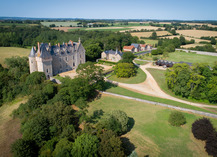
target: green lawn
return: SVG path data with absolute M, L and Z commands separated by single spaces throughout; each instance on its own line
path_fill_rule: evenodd
M 152 75 L 162 90 L 166 93 L 174 97 L 184 100 L 194 102 L 200 103 L 204 103 L 209 105 L 213 105 L 214 104 L 210 104 L 207 100 L 207 102 L 202 102 L 195 100 L 194 100 L 183 98 L 180 96 L 175 95 L 174 93 L 167 88 L 167 85 L 165 79 L 166 79 L 165 76 L 165 72 L 167 71 L 155 69 L 148 68 L 150 69 L 147 69 Z
M 215 61 L 217 61 L 217 57 L 215 56 L 202 55 L 193 53 L 189 53 L 176 51 L 177 52 L 171 53 L 169 53 L 169 57 L 167 58 L 166 59 L 170 61 L 180 62 L 181 61 L 193 63 L 207 63 L 212 66 L 213 66 Z
M 162 103 L 174 106 L 176 106 L 184 108 L 191 109 L 195 110 L 200 111 L 211 113 L 217 114 L 217 112 L 214 110 L 201 108 L 182 103 L 167 99 L 160 98 L 146 95 L 135 92 L 121 87 L 112 85 L 109 83 L 107 83 L 107 87 L 106 91 L 109 92 L 118 94 L 132 97 L 141 99 L 146 100 Z
M 148 63 L 149 62 L 145 61 L 134 60 L 135 63 L 140 65 L 144 65 Z
M 28 56 L 31 50 L 29 49 L 14 47 L 0 47 L 0 65 L 1 63 L 4 67 L 5 66 L 4 62 L 5 58 L 9 58 L 13 56 L 19 56 L 21 57 Z
M 184 114 L 188 123 L 181 127 L 175 127 L 171 126 L 168 122 L 168 117 L 172 110 L 162 107 L 148 104 L 111 96 L 104 95 L 99 99 L 90 103 L 89 104 L 89 110 L 88 114 L 92 114 L 96 110 L 102 109 L 106 114 L 112 110 L 121 110 L 127 113 L 129 117 L 133 118 L 134 122 L 134 125 L 130 132 L 123 136 L 129 138 L 130 142 L 134 144 L 138 156 L 159 156 L 164 157 L 173 156 L 188 157 L 192 156 L 203 157 L 208 156 L 204 149 L 204 143 L 194 138 L 191 132 L 191 126 L 193 122 L 197 119 L 202 117 L 187 113 Z M 215 127 L 217 127 L 217 119 L 211 119 Z
M 107 79 L 114 81 L 125 83 L 132 84 L 136 84 L 144 82 L 146 78 L 146 76 L 145 72 L 144 72 L 139 68 L 138 68 L 136 76 L 128 78 L 117 78 L 115 74 L 113 72 L 113 75 Z

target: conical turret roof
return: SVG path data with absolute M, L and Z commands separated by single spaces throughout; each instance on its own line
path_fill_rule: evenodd
M 29 57 L 35 57 L 36 52 L 34 48 L 35 47 L 32 47 Z

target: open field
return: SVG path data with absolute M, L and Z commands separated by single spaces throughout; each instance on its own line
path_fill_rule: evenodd
M 177 30 L 176 32 L 180 34 L 181 35 L 192 37 L 197 38 L 199 38 L 203 36 L 217 36 L 217 31 L 213 31 L 199 30 Z
M 133 119 L 134 125 L 131 130 L 126 134 L 122 136 L 129 139 L 129 140 L 134 146 L 138 156 L 182 156 L 193 156 L 202 157 L 208 156 L 204 149 L 204 142 L 199 141 L 194 138 L 191 132 L 191 126 L 193 122 L 197 119 L 202 117 L 193 114 L 185 113 L 184 114 L 188 123 L 181 127 L 175 127 L 171 126 L 168 122 L 168 117 L 172 110 L 162 107 L 152 105 L 148 104 L 111 96 L 103 95 L 101 98 L 93 102 L 89 103 L 89 114 L 92 114 L 94 110 L 102 109 L 106 114 L 112 110 L 121 110 L 127 113 L 128 116 Z M 211 119 L 215 127 L 217 126 L 217 119 Z
M 125 83 L 132 84 L 136 84 L 144 82 L 146 78 L 146 74 L 139 68 L 138 68 L 136 76 L 128 78 L 117 78 L 115 74 L 113 73 L 112 72 L 112 76 L 108 78 L 109 80 Z
M 199 46 L 204 46 L 206 44 L 201 44 L 195 43 L 197 44 L 191 44 L 183 45 L 180 47 L 186 49 L 189 48 Z
M 18 98 L 11 102 L 0 107 L 0 145 L 0 153 L 2 157 L 6 157 L 11 156 L 10 151 L 10 146 L 16 139 L 21 138 L 20 129 L 20 123 L 19 119 L 14 119 L 10 116 L 14 109 L 18 108 L 21 103 L 25 103 L 27 100 L 27 98 Z
M 192 53 L 188 53 L 184 52 L 176 51 L 177 52 L 169 53 L 169 58 L 168 56 L 167 60 L 177 62 L 183 61 L 193 63 L 207 63 L 211 66 L 213 66 L 215 61 L 217 61 L 217 57 L 213 56 L 203 55 Z
M 32 24 L 18 23 L 4 23 L 0 22 L 0 27 L 6 27 L 14 25 L 17 27 L 30 26 L 36 26 L 39 24 Z
M 133 36 L 137 36 L 138 38 L 143 37 L 150 37 L 153 32 L 134 32 L 130 34 Z M 156 31 L 158 37 L 159 36 L 170 35 L 172 34 L 166 31 Z
M 29 49 L 14 47 L 0 47 L 0 65 L 1 63 L 4 67 L 5 66 L 4 62 L 5 58 L 9 58 L 13 56 L 19 56 L 21 57 L 28 56 L 31 50 Z
M 61 26 L 66 27 L 70 27 L 71 24 L 73 28 L 74 27 L 77 27 L 77 23 L 79 22 L 41 22 L 41 24 L 48 27 L 52 24 L 54 24 L 59 27 Z
M 135 63 L 140 65 L 144 65 L 148 63 L 149 62 L 137 60 L 134 60 Z
M 139 31 L 143 29 L 146 30 L 152 30 L 165 29 L 164 27 L 160 27 L 150 26 L 135 26 L 133 27 L 128 27 L 131 31 L 135 30 L 139 30 Z M 124 32 L 126 31 L 122 31 L 120 32 Z
M 146 39 L 140 39 L 142 40 L 147 44 L 149 44 L 153 46 L 154 45 L 158 43 L 158 40 Z
M 80 27 L 51 27 L 51 29 L 60 30 L 61 32 L 61 30 L 65 32 L 67 32 L 71 29 L 80 29 Z
M 194 41 L 195 39 L 195 43 L 204 42 L 211 42 L 208 40 L 200 39 L 192 37 L 184 36 L 186 40 L 190 40 L 189 41 L 193 39 Z M 167 38 L 171 39 L 176 38 L 174 37 L 180 38 L 180 35 L 173 35 L 174 36 L 159 37 L 162 38 Z

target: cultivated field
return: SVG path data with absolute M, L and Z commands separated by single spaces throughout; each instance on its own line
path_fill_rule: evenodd
M 141 37 L 150 37 L 153 32 L 135 32 L 131 33 L 132 36 L 136 36 L 140 38 Z M 156 31 L 158 37 L 159 36 L 170 35 L 172 34 L 166 31 Z
M 154 30 L 163 29 L 163 30 L 166 28 L 162 27 L 148 26 L 135 26 L 133 27 L 126 27 L 128 28 L 132 31 L 135 30 L 139 30 L 139 31 L 143 29 L 146 30 Z M 122 31 L 120 32 L 124 32 L 126 31 Z
M 206 44 L 201 44 L 195 43 L 197 44 L 191 44 L 183 45 L 180 47 L 185 49 L 193 47 L 193 48 L 197 46 L 204 46 Z
M 71 29 L 80 29 L 80 27 L 51 27 L 51 29 L 59 30 L 62 31 L 60 30 L 67 32 Z
M 48 27 L 52 24 L 54 24 L 59 27 L 61 26 L 66 27 L 70 27 L 71 24 L 73 28 L 74 27 L 77 27 L 77 23 L 79 22 L 41 22 L 41 24 Z
M 213 31 L 199 30 L 177 30 L 176 32 L 180 34 L 181 35 L 192 37 L 197 38 L 199 38 L 203 36 L 217 36 L 217 31 Z
M 184 113 L 188 123 L 181 127 L 172 127 L 168 122 L 168 117 L 172 110 L 162 107 L 152 105 L 144 103 L 106 95 L 103 95 L 101 98 L 89 104 L 89 114 L 92 114 L 94 110 L 102 109 L 106 114 L 112 110 L 121 110 L 127 113 L 127 115 L 131 118 L 134 125 L 130 131 L 126 134 L 121 137 L 128 138 L 131 143 L 131 150 L 135 150 L 139 156 L 193 156 L 202 157 L 208 156 L 204 149 L 204 142 L 199 141 L 194 138 L 191 132 L 191 126 L 193 122 L 197 119 L 202 117 L 192 114 Z M 212 119 L 214 126 L 217 126 L 217 119 Z
M 31 50 L 29 49 L 22 48 L 12 47 L 0 47 L 0 65 L 1 63 L 4 67 L 5 66 L 4 62 L 5 58 L 9 58 L 13 56 L 19 56 L 21 57 L 28 56 Z
M 189 41 L 193 39 L 194 41 L 195 39 L 195 43 L 204 42 L 211 42 L 209 40 L 205 40 L 191 37 L 185 36 L 184 36 L 186 40 L 190 40 Z M 180 38 L 180 35 L 173 35 L 174 36 L 159 37 L 162 38 L 167 38 L 171 39 L 176 38 L 174 37 Z

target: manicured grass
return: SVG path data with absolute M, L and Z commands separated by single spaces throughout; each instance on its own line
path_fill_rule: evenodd
M 144 82 L 146 78 L 146 76 L 145 72 L 144 72 L 139 68 L 138 68 L 136 76 L 128 78 L 120 78 L 116 77 L 116 76 L 113 72 L 113 75 L 107 79 L 114 81 L 125 83 L 132 84 L 136 84 Z
M 169 53 L 169 58 L 168 56 L 167 60 L 172 61 L 179 62 L 181 61 L 193 63 L 207 63 L 212 66 L 213 66 L 215 61 L 217 61 L 217 57 L 215 56 L 202 55 L 193 53 L 188 53 L 184 52 L 176 51 L 177 52 Z
M 102 109 L 106 113 L 107 113 L 113 110 L 121 110 L 127 113 L 128 116 L 133 119 L 134 123 L 132 128 L 124 137 L 129 138 L 130 142 L 135 146 L 135 150 L 139 156 L 161 156 L 165 157 L 172 156 L 195 156 L 202 157 L 208 156 L 204 149 L 205 143 L 195 139 L 191 132 L 191 126 L 193 122 L 197 119 L 202 117 L 187 113 L 183 112 L 186 118 L 187 122 L 184 126 L 179 127 L 175 127 L 171 126 L 168 122 L 169 114 L 173 110 L 162 107 L 148 104 L 131 100 L 105 95 L 104 95 L 99 99 L 90 103 L 89 104 L 88 114 L 91 115 L 93 111 Z M 215 127 L 217 126 L 217 119 L 211 119 Z
M 134 60 L 135 63 L 140 65 L 144 65 L 148 63 L 149 62 L 144 61 Z
M 183 97 L 175 95 L 173 92 L 168 89 L 165 79 L 166 79 L 165 75 L 166 71 L 162 70 L 149 68 L 150 69 L 147 69 L 152 75 L 162 90 L 166 93 L 174 97 L 184 100 L 198 103 L 204 103 L 209 105 L 213 105 L 215 104 L 211 104 L 207 101 L 208 102 L 202 102 L 195 100 L 183 98 Z
M 5 66 L 4 62 L 5 58 L 9 58 L 13 56 L 18 56 L 22 57 L 26 56 L 26 58 L 29 54 L 31 50 L 29 49 L 14 47 L 0 47 L 0 65 L 1 63 L 4 67 Z
M 217 112 L 210 110 L 212 109 L 207 110 L 207 109 L 197 107 L 182 103 L 167 99 L 160 98 L 146 95 L 135 92 L 121 87 L 112 85 L 109 83 L 107 83 L 108 87 L 106 90 L 108 92 L 114 93 L 118 94 L 132 97 L 141 99 L 146 100 L 162 103 L 174 106 L 182 107 L 183 108 L 191 109 L 195 110 L 200 111 L 211 113 L 217 114 L 215 113 Z

